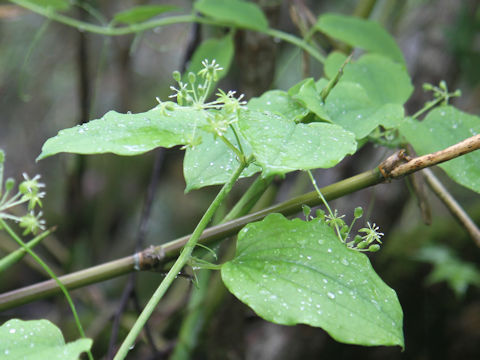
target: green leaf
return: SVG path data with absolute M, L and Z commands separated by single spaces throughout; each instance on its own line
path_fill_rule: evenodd
M 331 122 L 331 120 L 324 106 L 323 101 L 317 88 L 317 85 L 312 77 L 301 82 L 301 84 L 298 88 L 295 94 L 292 94 L 292 98 L 296 100 L 316 115 L 320 119 L 324 121 Z
M 163 111 L 158 107 L 146 112 L 135 114 L 123 114 L 111 111 L 100 119 L 94 120 L 82 125 L 59 131 L 58 135 L 47 140 L 43 146 L 39 159 L 63 152 L 82 154 L 114 153 L 120 155 L 137 155 L 151 150 L 157 147 L 164 147 L 168 148 L 177 145 L 182 145 L 191 143 L 196 134 L 196 128 L 207 124 L 205 113 L 201 110 L 177 107 L 172 111 Z
M 339 82 L 332 90 L 326 101 L 324 108 L 333 122 L 354 133 L 357 139 L 361 139 L 365 137 L 378 126 L 381 125 L 387 128 L 394 128 L 400 125 L 404 118 L 404 110 L 402 105 L 393 103 L 379 104 L 373 101 L 367 94 L 364 88 L 357 83 L 347 82 Z
M 443 106 L 432 110 L 422 122 L 409 118 L 400 128 L 401 133 L 414 148 L 418 155 L 423 155 L 434 152 L 455 144 L 465 139 L 480 133 L 480 117 L 465 113 L 451 106 Z M 475 151 L 438 165 L 456 182 L 480 194 L 480 151 Z
M 248 103 L 248 109 L 262 111 L 267 111 L 281 115 L 287 118 L 298 122 L 308 115 L 309 111 L 298 102 L 293 99 L 289 94 L 281 90 L 272 90 L 266 92 L 257 98 L 252 98 Z
M 200 144 L 193 147 L 188 147 L 184 159 L 184 175 L 186 183 L 186 192 L 206 186 L 226 183 L 231 177 L 240 164 L 236 155 L 220 138 L 216 137 L 211 133 L 200 130 L 202 141 Z M 248 177 L 262 170 L 256 165 L 251 163 L 242 173 L 241 177 Z M 232 144 L 237 145 L 236 140 L 230 127 L 225 135 Z M 244 152 L 247 157 L 251 154 L 251 150 L 245 141 L 241 141 Z
M 382 56 L 374 54 L 365 54 L 355 62 L 350 63 L 345 66 L 340 82 L 344 81 L 355 82 L 361 85 L 365 90 L 369 98 L 374 102 L 380 104 L 394 103 L 403 105 L 408 99 L 413 92 L 413 88 L 410 77 L 406 70 L 401 66 Z M 334 77 L 343 61 L 336 68 L 330 67 L 329 77 Z M 333 55 L 335 63 L 341 59 L 337 55 Z
M 25 0 L 22 2 L 29 3 L 56 11 L 64 11 L 69 9 L 70 7 L 70 2 L 67 0 Z
M 320 16 L 315 26 L 316 29 L 334 38 L 342 41 L 351 46 L 361 48 L 365 50 L 383 55 L 403 65 L 405 64 L 402 52 L 391 35 L 381 26 L 377 23 L 369 20 L 362 19 L 355 17 L 328 13 Z
M 211 63 L 213 59 L 224 69 L 218 73 L 218 80 L 227 75 L 234 55 L 234 47 L 232 35 L 227 35 L 221 38 L 211 38 L 204 41 L 200 44 L 194 53 L 187 69 L 186 74 L 190 72 L 197 74 L 203 67 L 202 63 L 206 58 Z
M 238 26 L 244 28 L 255 30 L 266 30 L 268 27 L 268 22 L 265 16 L 259 6 L 253 3 L 237 0 L 230 0 L 226 1 L 222 0 L 200 0 L 194 3 L 194 9 L 205 15 L 225 23 L 230 26 Z
M 132 24 L 139 23 L 147 20 L 151 18 L 159 15 L 163 13 L 179 9 L 179 7 L 172 5 L 140 5 L 130 9 L 116 13 L 113 18 L 113 21 L 117 23 Z
M 428 284 L 433 284 L 445 281 L 456 294 L 458 296 L 464 296 L 467 290 L 469 285 L 480 286 L 480 272 L 473 263 L 463 261 L 453 254 L 451 250 L 443 246 L 438 245 L 436 246 L 428 246 L 421 248 L 415 257 L 416 260 L 428 262 L 434 265 L 433 271 L 428 275 L 427 280 Z
M 74 360 L 79 359 L 80 354 L 90 349 L 92 344 L 92 340 L 84 338 L 65 344 L 63 336 L 60 330 L 48 320 L 38 320 L 24 321 L 16 319 L 12 319 L 3 324 L 0 328 L 0 352 L 2 359 L 42 360 Z
M 364 345 L 404 345 L 402 326 L 403 317 L 402 310 L 394 290 L 388 287 L 374 271 L 367 257 L 363 254 L 349 249 L 339 241 L 331 227 L 317 220 L 306 222 L 299 219 L 289 220 L 278 214 L 271 214 L 262 221 L 247 225 L 239 233 L 235 258 L 222 266 L 221 271 L 222 279 L 227 287 L 234 295 L 253 309 L 259 316 L 274 323 L 286 325 L 304 324 L 324 328 L 335 340 L 346 343 Z
M 334 87 L 326 101 L 325 108 L 332 121 L 355 133 L 357 140 L 365 137 L 379 125 L 389 129 L 398 127 L 403 122 L 404 116 L 403 104 L 407 101 L 413 90 L 409 76 L 403 67 L 382 56 L 374 54 L 363 55 L 357 62 L 347 64 L 338 84 Z M 333 52 L 326 60 L 325 71 L 328 77 L 333 78 L 337 73 L 339 68 L 344 62 L 346 58 L 343 54 Z
M 333 167 L 348 154 L 353 154 L 356 150 L 356 144 L 353 133 L 347 131 L 337 125 L 325 123 L 311 123 L 307 124 L 297 123 L 293 120 L 268 111 L 241 111 L 239 119 L 239 128 L 243 136 L 252 148 L 257 163 L 262 166 L 264 176 L 276 174 L 283 174 L 291 171 Z

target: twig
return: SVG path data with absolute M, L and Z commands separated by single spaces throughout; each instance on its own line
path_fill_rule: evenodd
M 393 178 L 395 179 L 412 173 L 420 170 L 452 159 L 471 152 L 480 149 L 480 134 L 477 134 L 445 149 L 429 154 L 412 159 L 405 163 L 394 166 L 392 170 L 387 173 L 387 178 Z
M 425 169 L 422 171 L 427 183 L 431 189 L 445 205 L 451 213 L 465 228 L 478 247 L 480 247 L 480 230 L 468 215 L 448 191 L 430 169 Z

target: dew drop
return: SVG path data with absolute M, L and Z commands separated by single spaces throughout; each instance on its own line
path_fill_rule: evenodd
M 333 292 L 328 292 L 327 295 L 330 299 L 335 299 L 335 294 L 331 293 Z

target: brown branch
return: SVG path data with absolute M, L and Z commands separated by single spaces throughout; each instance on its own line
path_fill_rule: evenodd
M 429 154 L 412 159 L 405 163 L 401 164 L 396 164 L 391 171 L 386 172 L 386 179 L 392 178 L 395 179 L 412 173 L 420 170 L 452 159 L 471 152 L 480 149 L 480 134 L 477 134 L 445 149 Z
M 437 178 L 430 169 L 425 169 L 422 171 L 427 183 L 431 189 L 445 205 L 451 213 L 461 224 L 467 231 L 478 247 L 480 247 L 480 230 L 465 211 L 463 209 L 454 198 Z

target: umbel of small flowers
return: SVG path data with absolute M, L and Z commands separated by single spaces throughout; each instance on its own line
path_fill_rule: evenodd
M 216 136 L 222 137 L 233 123 L 238 122 L 238 111 L 246 106 L 246 101 L 242 100 L 244 96 L 243 94 L 236 98 L 236 91 L 229 91 L 226 93 L 219 88 L 214 101 L 207 102 L 213 87 L 219 78 L 219 72 L 224 69 L 214 60 L 210 63 L 206 58 L 202 63 L 203 68 L 195 74 L 191 72 L 186 76 L 187 82 L 182 81 L 182 77 L 179 71 L 174 71 L 172 75 L 173 79 L 178 83 L 177 87 L 172 86 L 169 88 L 175 92 L 168 97 L 176 100 L 178 105 L 182 107 L 188 107 L 200 110 L 206 110 L 205 114 L 210 126 L 205 130 L 213 132 Z M 166 114 L 170 111 L 174 110 L 176 105 L 172 102 L 163 102 L 157 98 L 161 110 Z
M 343 219 L 345 215 L 339 216 L 336 209 L 332 215 L 327 215 L 321 210 L 317 212 L 317 217 L 325 221 L 330 226 L 335 229 L 338 229 L 339 236 L 342 242 L 350 249 L 362 252 L 375 252 L 380 250 L 381 239 L 384 233 L 380 232 L 378 226 L 374 223 L 372 224 L 367 220 L 367 226 L 359 229 L 353 240 L 350 239 L 350 233 L 356 220 L 363 216 L 363 210 L 361 207 L 357 207 L 354 211 L 354 217 L 352 222 L 349 227 Z
M 11 194 L 15 186 L 15 182 L 12 178 L 8 178 L 3 187 L 3 174 L 4 152 L 0 149 L 0 218 L 17 222 L 24 229 L 23 236 L 31 233 L 35 234 L 40 230 L 45 230 L 45 222 L 42 218 L 42 212 L 35 213 L 35 209 L 42 206 L 41 199 L 45 196 L 45 192 L 41 190 L 45 185 L 39 181 L 41 175 L 37 175 L 31 178 L 25 173 L 23 173 L 24 180 L 18 186 L 18 190 L 15 194 Z M 27 213 L 22 216 L 18 216 L 11 213 L 12 209 L 23 204 L 27 204 Z

